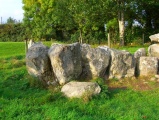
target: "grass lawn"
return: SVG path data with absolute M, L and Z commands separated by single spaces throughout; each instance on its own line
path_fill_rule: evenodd
M 68 99 L 64 97 L 61 93 L 50 88 L 47 90 L 40 87 L 35 80 L 28 75 L 25 66 L 25 44 L 20 42 L 16 43 L 0 43 L 0 98 L 0 119 L 3 120 L 159 120 L 159 83 L 153 81 L 149 81 L 149 78 L 140 78 L 124 79 L 119 81 L 117 80 L 106 81 L 109 88 L 109 95 L 105 96 L 105 92 L 103 92 L 98 96 L 96 96 L 91 99 L 87 98 L 77 99 Z M 133 50 L 134 51 L 139 48 L 134 47 Z M 44 43 L 49 46 L 51 43 Z

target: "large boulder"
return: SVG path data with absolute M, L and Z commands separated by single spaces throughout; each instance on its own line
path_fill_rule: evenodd
M 45 85 L 50 84 L 54 84 L 55 82 L 53 73 L 51 67 L 51 63 L 48 56 L 48 50 L 49 48 L 45 46 L 41 43 L 34 43 L 28 50 L 27 54 L 26 55 L 26 66 L 29 74 L 37 78 L 42 81 Z
M 150 57 L 155 57 L 159 58 L 159 44 L 152 44 L 154 45 L 150 45 L 148 48 L 148 53 Z
M 159 33 L 157 34 L 155 34 L 148 37 L 151 39 L 151 42 L 157 42 L 158 44 L 159 40 Z
M 48 52 L 51 62 L 52 68 L 57 80 L 58 81 L 60 85 L 64 84 L 69 81 L 78 78 L 82 71 L 81 59 L 81 55 L 80 44 L 78 43 L 73 43 L 75 44 L 66 45 L 56 44 L 52 45 Z
M 156 57 L 140 57 L 139 62 L 139 67 L 138 65 L 139 70 L 137 71 L 140 73 L 137 73 L 141 76 L 143 76 L 156 75 L 158 72 L 158 58 Z
M 99 85 L 97 83 L 93 82 L 72 82 L 74 81 L 70 82 L 66 84 L 62 87 L 61 92 L 65 94 L 64 95 L 70 98 L 80 98 L 85 95 L 89 95 L 90 96 L 95 95 L 100 93 L 101 89 Z
M 146 49 L 144 48 L 139 48 L 134 54 L 134 56 L 137 60 L 138 59 L 142 56 L 146 56 Z
M 82 75 L 84 77 L 93 78 L 100 77 L 104 77 L 105 73 L 108 68 L 110 59 L 110 53 L 108 49 L 110 48 L 105 47 L 91 48 L 90 45 L 86 44 L 83 44 L 81 45 L 82 59 L 83 70 Z
M 109 73 L 109 77 L 110 79 L 114 78 L 118 78 L 119 79 L 125 77 L 131 77 L 135 75 L 135 61 L 133 55 L 126 51 L 121 51 L 113 49 L 110 50 L 111 54 L 111 60 Z

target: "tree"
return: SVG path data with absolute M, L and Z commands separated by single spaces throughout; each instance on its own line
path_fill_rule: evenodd
M 92 37 L 98 36 L 97 38 L 98 40 L 101 33 L 101 31 L 104 35 L 104 24 L 108 22 L 112 15 L 109 13 L 111 13 L 109 9 L 109 4 L 112 2 L 109 0 L 105 1 L 101 0 L 70 0 L 70 6 L 69 8 L 72 13 L 73 19 L 76 25 L 77 25 L 78 31 L 80 34 L 79 36 L 80 42 L 83 42 L 83 39 L 86 34 L 88 35 L 86 36 L 93 34 L 94 32 L 94 36 Z
M 142 33 L 147 33 L 144 35 L 146 35 L 145 37 L 146 41 L 149 41 L 149 35 L 153 34 L 158 32 L 159 28 L 158 25 L 159 27 L 159 14 L 158 16 L 159 8 L 158 10 L 159 6 L 159 2 L 158 4 L 157 0 L 133 0 L 131 3 L 131 11 L 128 11 L 129 15 L 128 13 L 128 17 L 129 21 L 130 19 L 135 21 L 137 26 L 133 26 L 134 29 L 139 29 L 136 31 L 138 31 L 135 36 L 137 37 L 138 36 L 142 36 Z
M 54 9 L 53 7 L 54 3 L 54 0 L 33 0 L 27 1 L 29 0 L 23 0 L 23 4 L 24 4 L 23 8 L 25 12 L 24 15 L 24 25 L 27 26 L 28 30 L 29 31 L 27 32 L 32 31 L 30 37 L 32 36 L 33 37 L 39 39 L 41 39 L 47 36 L 48 35 L 54 34 L 52 33 L 54 32 L 52 20 L 49 20 Z
M 124 37 L 125 31 L 125 23 L 124 14 L 125 10 L 124 12 L 125 6 L 125 1 L 123 0 L 117 0 L 118 8 L 118 17 L 119 27 L 119 31 L 120 45 L 123 46 L 124 46 L 124 42 L 126 41 L 124 39 L 125 35 Z
M 157 0 L 146 0 L 148 1 L 140 0 L 142 1 L 138 1 L 138 9 L 139 7 L 138 12 L 139 10 L 138 15 L 137 13 L 139 19 L 138 19 L 139 21 L 142 25 L 143 26 L 148 30 L 149 28 L 150 32 L 152 30 L 158 29 L 159 23 L 159 17 L 158 13 L 159 11 L 158 7 L 159 9 L 159 4 Z
M 76 39 L 79 38 L 80 42 L 94 41 L 98 40 L 100 44 L 100 38 L 106 39 L 104 37 L 104 24 L 106 24 L 114 39 L 118 34 L 118 38 L 116 38 L 120 43 L 121 46 L 125 45 L 126 42 L 130 42 L 127 40 L 128 36 L 132 36 L 134 28 L 139 30 L 138 35 L 143 31 L 147 31 L 153 33 L 150 31 L 157 31 L 159 28 L 159 19 L 158 11 L 159 3 L 155 0 L 146 0 L 148 1 L 140 0 L 83 0 L 33 0 L 27 1 L 29 0 L 23 0 L 24 5 L 23 10 L 24 8 L 24 24 L 29 35 L 27 36 L 32 37 L 39 39 L 43 38 L 45 39 L 58 38 L 59 35 L 63 39 L 68 39 L 72 38 Z M 135 27 L 134 24 L 136 22 L 139 27 Z
M 10 17 L 7 19 L 7 24 L 15 24 L 16 22 L 16 20 L 14 18 Z

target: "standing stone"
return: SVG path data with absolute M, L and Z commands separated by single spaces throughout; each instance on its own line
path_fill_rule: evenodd
M 29 48 L 27 53 L 26 56 L 26 66 L 29 74 L 37 78 L 43 82 L 43 84 L 47 85 L 50 84 L 54 84 L 55 82 L 53 74 L 51 67 L 51 63 L 48 56 L 48 50 L 49 48 L 45 46 L 41 43 L 36 43 L 34 44 Z
M 61 92 L 65 94 L 64 95 L 70 98 L 80 98 L 85 95 L 88 96 L 86 95 L 90 96 L 98 94 L 101 92 L 101 88 L 100 87 L 97 83 L 91 82 L 73 82 L 73 81 L 68 83 L 62 87 Z
M 53 71 L 57 80 L 61 85 L 66 83 L 67 82 L 71 80 L 76 79 L 78 78 L 82 71 L 81 58 L 80 44 L 78 43 L 73 43 L 75 44 L 65 45 L 55 44 L 51 46 L 48 53 L 51 61 Z
M 159 60 L 159 44 L 154 44 L 148 47 L 148 53 L 150 57 L 157 57 Z
M 30 48 L 35 42 L 31 39 L 28 44 L 28 48 Z
M 111 60 L 109 73 L 109 77 L 110 79 L 114 78 L 118 78 L 119 79 L 125 77 L 131 77 L 135 75 L 135 61 L 133 55 L 126 51 L 121 51 L 113 49 L 109 50 L 111 51 Z
M 90 45 L 86 44 L 82 44 L 81 46 L 82 58 L 83 71 L 82 74 L 83 76 L 81 77 L 93 78 L 100 77 L 104 77 L 105 73 L 108 68 L 110 59 L 110 55 L 109 48 L 105 47 L 91 48 Z
M 141 48 L 139 49 L 134 53 L 134 57 L 137 59 L 141 57 L 142 56 L 146 56 L 146 49 L 145 48 Z
M 155 42 L 159 43 L 159 33 L 157 34 L 155 34 L 148 37 L 151 39 L 151 42 Z
M 139 68 L 138 66 L 139 70 L 138 69 L 139 73 L 137 73 L 141 76 L 143 76 L 156 75 L 158 71 L 158 58 L 156 57 L 140 57 L 139 64 Z
M 139 73 L 138 69 L 139 71 L 138 65 L 139 67 L 139 61 L 140 57 L 145 56 L 146 56 L 146 49 L 145 48 L 141 48 L 139 49 L 134 53 L 134 57 L 136 62 L 135 71 L 135 76 L 139 76 L 138 72 Z

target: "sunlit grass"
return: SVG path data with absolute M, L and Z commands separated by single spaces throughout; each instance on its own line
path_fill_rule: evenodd
M 107 83 L 106 86 L 102 86 L 103 91 L 109 91 L 109 97 L 105 97 L 105 92 L 101 93 L 99 96 L 95 96 L 90 99 L 67 99 L 60 93 L 60 89 L 54 90 L 50 86 L 49 90 L 43 88 L 38 84 L 36 80 L 28 75 L 25 65 L 25 48 L 24 43 L 0 43 L 1 48 L 6 50 L 1 51 L 0 58 L 0 119 L 3 120 L 65 120 L 141 120 L 145 119 L 150 120 L 158 120 L 159 109 L 159 89 L 156 82 L 149 81 L 149 78 L 139 78 L 119 80 L 114 80 L 109 83 L 106 81 L 102 84 Z M 145 84 L 151 87 L 151 89 L 138 89 L 137 85 L 142 85 Z M 110 89 L 107 89 L 108 84 Z M 50 44 L 48 42 L 48 47 Z M 11 47 L 7 46 L 10 45 Z
M 0 57 L 5 57 L 16 56 L 20 56 L 25 54 L 25 43 L 23 42 L 0 42 L 0 49 L 1 47 L 0 53 Z

